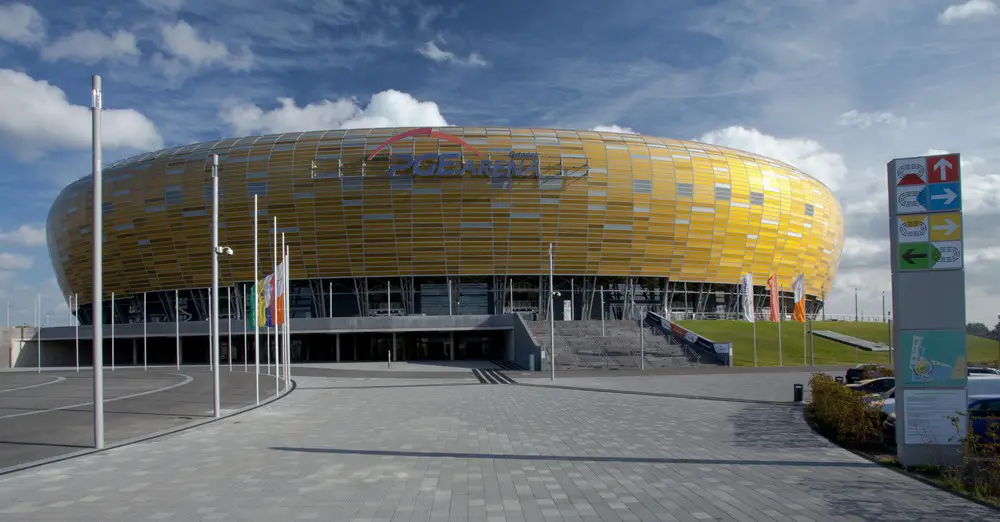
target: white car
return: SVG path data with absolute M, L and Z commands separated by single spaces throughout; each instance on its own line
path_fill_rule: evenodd
M 967 396 L 973 396 L 1000 395 L 1000 376 L 988 374 L 972 374 L 968 375 Z M 865 397 L 865 400 L 879 405 L 886 415 L 895 415 L 895 393 L 896 389 L 893 388 L 883 394 L 875 394 Z

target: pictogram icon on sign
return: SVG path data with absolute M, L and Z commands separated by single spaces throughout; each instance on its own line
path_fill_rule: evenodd
M 957 210 L 961 208 L 961 193 L 960 184 L 956 182 L 954 183 L 940 183 L 932 184 L 927 187 L 928 210 L 932 211 L 936 211 Z
M 930 228 L 927 214 L 914 216 L 898 217 L 897 222 L 898 239 L 899 243 L 910 243 L 927 242 L 930 238 Z
M 930 171 L 928 178 L 928 183 L 943 183 L 958 182 L 960 178 L 960 159 L 958 154 L 946 154 L 948 155 L 931 156 L 927 158 L 926 165 Z
M 897 187 L 896 192 L 896 214 L 909 214 L 925 212 L 928 210 L 927 195 L 927 186 L 919 186 Z
M 960 240 L 962 236 L 961 214 L 957 212 L 953 213 L 947 213 L 931 214 L 929 219 L 930 231 L 930 240 L 935 242 L 939 241 Z
M 915 244 L 900 245 L 899 250 L 899 266 L 901 270 L 927 270 L 930 266 L 930 261 L 929 257 L 930 247 L 930 243 L 913 243 Z
M 962 268 L 963 262 L 962 252 L 963 248 L 961 241 L 945 241 L 931 243 L 929 253 L 931 257 L 931 262 L 930 267 L 935 270 L 942 269 L 958 269 Z
M 899 159 L 895 161 L 895 177 L 897 186 L 919 185 L 926 184 L 928 178 L 926 158 L 909 158 L 907 159 Z

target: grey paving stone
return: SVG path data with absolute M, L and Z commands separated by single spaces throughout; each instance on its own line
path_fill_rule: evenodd
M 770 405 L 639 396 L 520 386 L 408 386 L 371 379 L 359 382 L 299 376 L 300 389 L 278 403 L 244 415 L 150 443 L 139 444 L 0 477 L 0 520 L 288 520 L 480 521 L 813 520 L 893 520 L 896 516 L 915 521 L 995 519 L 997 513 L 871 464 L 812 434 L 793 407 Z M 734 387 L 742 393 L 752 384 L 740 381 Z M 635 386 L 657 387 L 651 380 Z

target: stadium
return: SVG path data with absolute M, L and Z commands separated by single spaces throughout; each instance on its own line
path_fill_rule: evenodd
M 219 154 L 220 244 L 231 247 L 235 255 L 220 257 L 220 327 L 225 340 L 241 349 L 248 286 L 273 271 L 274 232 L 289 244 L 293 360 L 384 360 L 388 350 L 398 359 L 512 358 L 514 316 L 526 323 L 548 321 L 550 297 L 555 321 L 633 319 L 650 310 L 671 318 L 736 311 L 738 283 L 742 274 L 753 274 L 760 306 L 765 309 L 767 277 L 777 273 L 785 302 L 791 302 L 791 280 L 804 273 L 808 312 L 818 311 L 838 267 L 843 241 L 842 207 L 827 186 L 789 165 L 752 153 L 706 144 L 611 132 L 481 127 L 330 130 L 237 138 L 171 148 L 124 159 L 104 167 L 104 323 L 115 323 L 119 338 L 150 337 L 150 360 L 174 361 L 174 337 L 184 337 L 184 360 L 206 359 L 211 275 L 211 154 Z M 52 205 L 47 224 L 49 252 L 59 284 L 83 326 L 90 325 L 92 257 L 92 179 L 89 175 L 64 188 Z M 258 204 L 260 271 L 254 275 L 254 198 Z M 45 328 L 47 339 L 71 339 L 69 329 Z M 549 244 L 555 289 L 549 287 Z

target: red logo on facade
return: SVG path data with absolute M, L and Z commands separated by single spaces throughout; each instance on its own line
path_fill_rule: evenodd
M 462 139 L 427 127 L 409 130 L 393 136 L 378 146 L 368 158 L 370 162 L 382 149 L 396 142 L 409 137 L 420 136 L 432 137 L 458 144 L 462 147 L 469 150 L 479 157 L 483 157 L 482 153 Z

